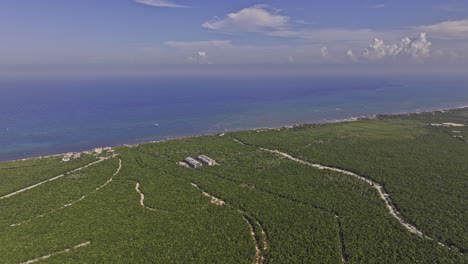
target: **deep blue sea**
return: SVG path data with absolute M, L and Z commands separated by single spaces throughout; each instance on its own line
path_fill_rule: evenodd
M 459 76 L 359 76 L 333 76 L 329 75 L 293 76 L 250 75 L 225 77 L 152 77 L 128 78 L 120 77 L 78 80 L 0 80 L 0 161 L 91 149 L 98 146 L 112 146 L 202 134 L 262 127 L 273 127 L 308 122 L 320 122 L 381 113 L 398 113 L 456 107 L 468 105 L 468 78 Z

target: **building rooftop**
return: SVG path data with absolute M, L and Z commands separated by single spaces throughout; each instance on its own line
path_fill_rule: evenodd
M 213 159 L 205 155 L 199 155 L 198 158 L 200 160 L 204 163 L 205 163 L 211 166 L 216 164 L 216 161 Z
M 197 168 L 197 167 L 201 167 L 202 165 L 202 163 L 201 163 L 195 159 L 191 157 L 187 157 L 184 161 L 189 165 L 192 167 Z

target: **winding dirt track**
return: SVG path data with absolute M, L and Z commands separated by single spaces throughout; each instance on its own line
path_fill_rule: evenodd
M 144 207 L 149 210 L 154 211 L 158 211 L 157 209 L 147 206 L 144 202 L 145 198 L 144 194 L 140 191 L 139 186 L 140 188 L 140 183 L 138 182 L 136 182 L 135 190 L 140 194 L 140 202 L 139 200 L 140 205 Z
M 57 252 L 47 255 L 24 262 L 18 263 L 21 264 L 28 264 L 35 263 L 53 256 L 71 251 L 72 250 L 87 246 L 92 243 L 90 242 L 92 241 L 89 241 L 82 243 L 71 248 L 70 248 Z
M 90 193 L 81 197 L 78 199 L 74 201 L 64 205 L 58 208 L 42 214 L 33 217 L 29 219 L 19 223 L 16 223 L 9 226 L 13 227 L 18 226 L 25 223 L 30 221 L 35 218 L 39 217 L 43 217 L 46 215 L 56 212 L 72 205 L 83 200 L 89 196 L 93 194 L 103 188 L 111 182 L 112 182 L 114 177 L 119 173 L 122 167 L 122 162 L 120 158 L 119 160 L 119 165 L 116 171 L 110 178 L 110 179 Z
M 6 198 L 13 196 L 28 190 L 32 189 L 41 185 L 45 183 L 54 181 L 67 175 L 81 170 L 101 162 L 116 156 L 111 156 L 109 157 L 101 158 L 98 160 L 94 162 L 88 164 L 84 166 L 71 171 L 54 177 L 38 183 L 30 186 L 11 193 L 0 197 L 0 200 Z
M 275 150 L 260 148 L 262 150 L 278 154 L 289 159 L 300 163 L 306 165 L 314 167 L 323 170 L 328 170 L 338 172 L 358 178 L 358 179 L 367 183 L 371 186 L 376 189 L 379 194 L 381 199 L 385 202 L 387 208 L 392 216 L 398 220 L 398 222 L 410 232 L 419 236 L 419 237 L 434 241 L 434 239 L 426 235 L 421 231 L 414 226 L 404 220 L 401 214 L 398 210 L 393 204 L 389 194 L 385 192 L 383 186 L 369 179 L 355 173 L 348 171 L 336 168 L 313 163 L 308 162 L 294 157 L 286 153 Z M 443 247 L 450 249 L 456 249 L 460 255 L 463 255 L 458 248 L 454 247 L 455 246 L 450 247 L 441 242 L 437 242 L 437 244 Z
M 237 209 L 228 204 L 223 200 L 205 191 L 197 184 L 192 182 L 191 185 L 201 191 L 204 196 L 211 198 L 211 203 L 221 206 L 227 206 L 233 209 L 242 215 L 244 219 L 247 223 L 249 227 L 251 237 L 254 242 L 255 248 L 255 257 L 253 263 L 256 264 L 262 264 L 266 261 L 264 252 L 268 249 L 267 235 L 262 225 L 256 220 L 249 216 L 248 212 L 241 209 Z M 256 225 L 260 228 L 262 237 L 263 246 L 262 248 L 257 240 L 254 225 Z
M 311 163 L 294 157 L 286 153 L 275 150 L 260 148 L 260 149 L 268 152 L 275 153 L 294 161 L 306 165 L 323 170 L 328 170 L 333 171 L 352 176 L 360 180 L 365 182 L 371 186 L 376 189 L 379 194 L 381 199 L 385 202 L 387 208 L 392 216 L 398 220 L 400 224 L 406 228 L 409 231 L 421 237 L 426 238 L 432 240 L 430 237 L 426 236 L 423 232 L 419 230 L 414 226 L 405 221 L 396 207 L 394 207 L 389 194 L 385 192 L 384 188 L 380 184 L 376 183 L 369 179 L 362 176 L 349 171 L 344 170 L 332 167 L 325 166 L 320 164 Z
M 255 146 L 259 149 L 268 152 L 278 154 L 286 158 L 297 162 L 302 164 L 323 170 L 328 170 L 333 171 L 352 176 L 360 180 L 365 182 L 377 190 L 381 199 L 384 201 L 387 208 L 392 216 L 406 229 L 410 232 L 422 238 L 434 241 L 434 239 L 426 235 L 420 230 L 416 227 L 405 221 L 398 209 L 394 206 L 389 194 L 385 190 L 382 185 L 373 181 L 370 179 L 347 170 L 327 166 L 302 160 L 294 157 L 289 154 L 282 152 L 278 150 L 273 150 Z M 458 247 L 452 246 L 450 247 L 443 243 L 436 241 L 439 246 L 445 247 L 449 249 L 455 249 L 460 255 L 464 255 Z M 245 143 L 237 139 L 234 138 L 232 139 L 242 145 L 246 145 Z M 346 256 L 343 253 L 344 261 Z

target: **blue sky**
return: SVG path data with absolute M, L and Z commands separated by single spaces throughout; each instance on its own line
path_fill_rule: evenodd
M 358 0 L 333 0 L 321 1 L 299 0 L 234 0 L 230 1 L 208 0 L 1 0 L 0 5 L 0 66 L 5 67 L 24 65 L 155 65 L 178 64 L 392 64 L 468 64 L 468 0 L 396 0 L 390 1 Z

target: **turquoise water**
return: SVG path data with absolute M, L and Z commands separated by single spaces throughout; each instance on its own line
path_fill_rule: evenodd
M 80 151 L 99 146 L 112 146 L 202 134 L 262 127 L 272 127 L 309 122 L 322 122 L 373 114 L 410 112 L 463 106 L 468 104 L 468 79 L 461 76 L 358 76 L 282 75 L 264 76 L 198 77 L 118 78 L 74 80 L 0 80 L 0 160 L 9 160 L 74 151 Z

